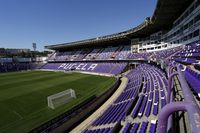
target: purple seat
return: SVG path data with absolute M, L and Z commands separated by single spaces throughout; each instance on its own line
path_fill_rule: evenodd
M 130 129 L 130 133 L 136 133 L 139 127 L 139 123 L 134 123 L 131 130 Z
M 148 124 L 147 122 L 142 122 L 142 123 L 139 133 L 145 133 L 146 132 L 146 128 Z
M 187 81 L 192 88 L 193 90 L 194 88 L 194 90 L 199 97 L 200 97 L 200 74 L 198 74 L 193 71 L 189 69 L 186 69 L 185 73 L 185 77 Z

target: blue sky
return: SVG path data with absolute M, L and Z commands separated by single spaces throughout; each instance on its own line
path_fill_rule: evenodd
M 152 15 L 154 11 L 156 4 L 157 0 L 0 0 L 0 47 L 9 48 L 28 48 L 32 49 L 32 44 L 33 42 L 37 43 L 38 50 L 43 50 L 45 45 L 53 44 L 62 43 L 81 40 L 114 33 L 123 31 L 134 27 L 143 22 L 145 18 Z

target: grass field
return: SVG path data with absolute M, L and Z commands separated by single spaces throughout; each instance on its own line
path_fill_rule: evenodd
M 20 72 L 6 73 L 0 74 L 0 133 L 20 133 L 27 132 L 34 128 L 66 111 L 75 106 L 94 94 L 99 95 L 105 91 L 115 82 L 115 78 L 104 77 L 100 76 L 90 75 L 75 73 L 71 74 L 67 74 L 60 72 L 49 72 L 33 71 L 28 72 Z M 47 103 L 47 96 L 60 92 L 70 88 L 74 89 L 76 93 L 77 99 L 73 100 L 70 102 L 54 110 L 48 108 Z

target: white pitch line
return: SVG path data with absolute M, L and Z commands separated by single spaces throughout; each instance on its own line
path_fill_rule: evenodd
M 20 117 L 20 119 L 24 119 L 23 118 L 18 112 L 14 111 L 13 111 L 16 115 Z

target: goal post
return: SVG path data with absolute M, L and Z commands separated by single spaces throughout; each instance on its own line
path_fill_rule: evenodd
M 76 98 L 76 95 L 74 90 L 73 89 L 70 89 L 54 94 L 47 97 L 48 107 L 49 107 L 53 109 L 54 109 L 62 105 L 67 103 L 71 100 Z

